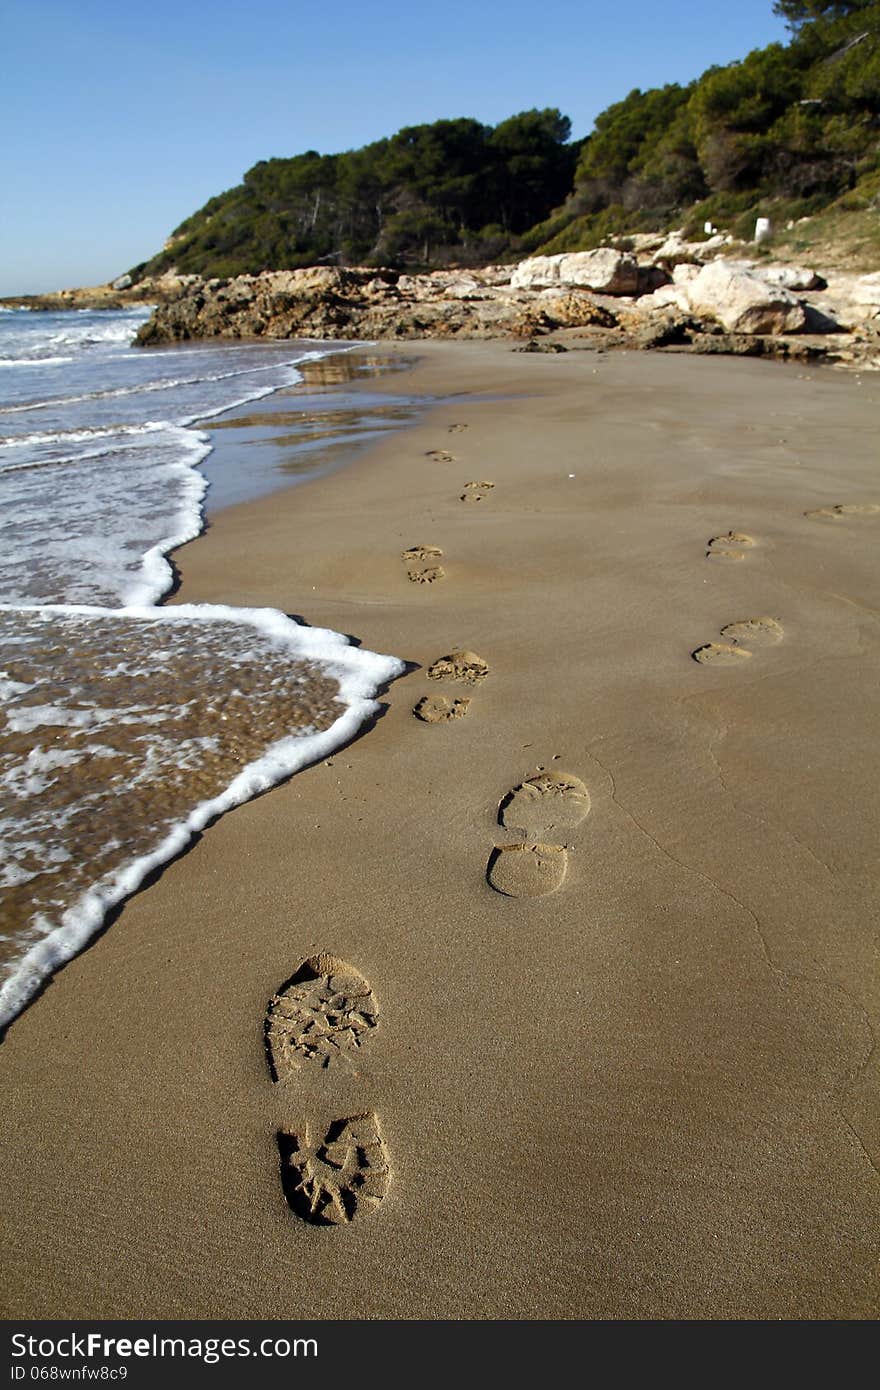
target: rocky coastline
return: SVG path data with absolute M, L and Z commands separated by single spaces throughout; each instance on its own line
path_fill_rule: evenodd
M 2 299 L 1 306 L 34 310 L 117 309 L 136 304 L 153 306 L 153 314 L 138 332 L 137 344 L 150 347 L 203 338 L 359 340 L 510 340 L 516 351 L 559 352 L 574 348 L 652 349 L 779 358 L 868 369 L 880 368 L 880 273 L 812 269 L 777 261 L 720 233 L 704 241 L 687 241 L 680 232 L 635 235 L 620 244 L 589 251 L 533 257 L 514 264 L 410 274 L 391 268 L 318 266 L 220 279 L 170 273 L 133 282 L 127 276 L 105 285 Z
M 137 337 L 140 345 L 153 346 L 200 338 L 310 338 L 330 340 L 509 339 L 526 351 L 561 351 L 570 347 L 655 348 L 830 362 L 864 368 L 880 365 L 880 274 L 827 273 L 752 257 L 722 236 L 692 243 L 675 234 L 633 237 L 626 246 L 531 258 L 514 265 L 410 275 L 392 269 L 317 267 L 216 279 L 164 276 L 160 303 Z
M 38 294 L 17 295 L 0 298 L 0 307 L 15 310 L 21 309 L 36 312 L 55 312 L 69 310 L 119 310 L 136 304 L 159 305 L 176 296 L 181 292 L 182 282 L 179 277 L 146 278 L 131 284 L 130 277 L 124 276 L 114 282 L 96 286 L 69 288 Z M 121 281 L 129 282 L 121 287 Z

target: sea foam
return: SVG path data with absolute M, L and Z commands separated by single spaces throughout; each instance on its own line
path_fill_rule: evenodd
M 0 784 L 6 805 L 5 854 L 0 866 L 14 904 L 27 900 L 34 909 L 26 926 L 31 945 L 9 964 L 0 992 L 0 1028 L 9 1022 L 54 970 L 77 953 L 102 925 L 108 911 L 137 889 L 148 874 L 177 855 L 216 816 L 254 797 L 347 743 L 378 707 L 374 697 L 384 684 L 403 672 L 403 662 L 354 647 L 339 632 L 305 627 L 275 610 L 202 605 L 108 609 L 70 604 L 23 608 L 2 605 L 0 621 L 11 621 L 16 640 L 15 669 L 31 674 L 7 700 L 6 731 L 0 739 Z M 73 678 L 70 698 L 44 699 L 44 687 L 57 683 L 58 646 L 77 651 L 80 664 L 103 662 L 104 679 L 90 692 Z M 246 678 L 250 730 L 229 718 L 229 700 L 216 690 L 215 670 L 192 669 L 194 644 L 205 667 L 223 670 L 235 701 Z M 118 774 L 103 787 L 103 842 L 95 839 L 95 770 L 103 762 Z M 240 746 L 264 736 L 267 745 L 237 768 Z M 144 802 L 165 788 L 168 812 L 143 811 Z M 192 786 L 211 790 L 182 809 Z M 160 698 L 149 681 L 161 667 Z M 121 844 L 114 831 L 125 824 L 127 841 Z M 272 738 L 283 724 L 296 726 Z M 313 711 L 326 726 L 316 728 Z

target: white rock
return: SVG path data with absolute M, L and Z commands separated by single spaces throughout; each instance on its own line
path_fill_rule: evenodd
M 804 327 L 806 315 L 803 305 L 791 292 L 782 287 L 769 284 L 755 274 L 719 259 L 702 268 L 699 274 L 686 287 L 692 312 L 715 318 L 729 332 L 760 335 L 796 332 Z
M 638 263 L 631 253 L 618 251 L 611 248 L 598 248 L 591 251 L 530 258 L 520 263 L 513 272 L 510 283 L 513 289 L 538 289 L 556 285 L 575 286 L 615 295 L 635 294 L 638 287 Z
M 461 300 L 478 299 L 487 297 L 486 288 L 472 278 L 464 277 L 457 280 L 451 281 L 445 288 L 446 297 Z
M 756 267 L 754 273 L 767 283 L 780 286 L 789 290 L 809 290 L 820 289 L 824 283 L 821 277 L 812 269 L 796 266 L 770 265 Z
M 747 259 L 737 259 L 725 258 L 727 265 L 738 270 L 747 271 L 768 284 L 780 286 L 789 290 L 812 290 L 821 288 L 824 283 L 823 279 L 814 271 L 806 267 L 773 264 Z
M 652 293 L 641 296 L 637 302 L 637 308 L 639 312 L 645 311 L 649 312 L 675 309 L 688 314 L 691 310 L 687 287 L 680 285 L 672 284 L 660 288 Z
M 112 289 L 119 291 L 124 290 L 130 287 L 132 283 L 132 277 L 127 273 L 120 276 L 112 282 Z
M 672 265 L 683 263 L 702 265 L 708 261 L 731 240 L 729 235 L 720 233 L 701 242 L 691 242 L 685 240 L 680 229 L 670 233 L 664 242 L 653 254 L 654 262 Z
M 857 278 L 852 290 L 852 297 L 857 304 L 880 306 L 880 271 Z
M 511 274 L 511 289 L 545 288 L 559 283 L 559 267 L 563 259 L 562 255 L 532 257 L 519 263 Z
M 875 324 L 880 316 L 880 274 L 857 275 L 850 272 L 830 271 L 827 276 L 827 290 L 819 297 L 809 295 L 809 301 L 822 313 L 852 328 Z
M 700 272 L 700 267 L 691 263 L 684 262 L 674 266 L 672 273 L 672 277 L 674 285 L 684 285 L 696 278 Z

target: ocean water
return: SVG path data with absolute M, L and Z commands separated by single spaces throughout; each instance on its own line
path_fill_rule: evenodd
M 111 910 L 213 818 L 341 746 L 376 708 L 375 693 L 404 669 L 397 659 L 354 648 L 341 634 L 303 626 L 278 611 L 160 604 L 175 582 L 169 553 L 203 529 L 211 439 L 198 424 L 281 391 L 294 399 L 305 367 L 339 348 L 295 343 L 202 345 L 150 350 L 132 349 L 131 340 L 147 309 L 50 313 L 0 311 L 0 1028 L 14 1018 L 53 971 L 83 948 Z

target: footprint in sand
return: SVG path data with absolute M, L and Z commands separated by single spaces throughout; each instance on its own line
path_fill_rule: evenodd
M 748 650 L 733 644 L 716 643 L 712 642 L 697 648 L 692 654 L 693 659 L 701 664 L 735 665 L 745 659 L 749 659 L 752 653 Z
M 460 500 L 464 502 L 481 502 L 495 486 L 494 482 L 490 481 L 469 481 L 464 484 L 465 491 L 461 495 Z
M 702 645 L 692 652 L 692 658 L 700 664 L 731 665 L 739 664 L 752 657 L 752 651 L 742 644 L 747 641 L 751 646 L 766 646 L 778 644 L 784 638 L 784 628 L 777 619 L 765 616 L 738 621 L 726 625 L 720 633 L 726 642 L 712 642 Z
M 507 897 L 532 898 L 547 895 L 560 887 L 565 878 L 567 870 L 567 851 L 564 847 L 539 843 L 530 844 L 521 843 L 494 847 L 487 869 L 487 878 L 493 889 Z
M 482 682 L 489 673 L 488 664 L 473 651 L 457 649 L 437 659 L 428 669 L 427 674 L 431 680 L 447 680 L 475 684 Z
M 467 714 L 471 699 L 465 698 L 455 698 L 451 700 L 443 696 L 432 696 L 423 696 L 413 708 L 412 712 L 416 718 L 424 722 L 433 724 L 452 721 L 463 717 Z
M 324 954 L 308 958 L 295 974 L 270 1001 L 265 1020 L 266 1049 L 273 1081 L 285 1081 L 305 1063 L 315 1063 L 325 1068 L 359 1048 L 377 1023 L 378 1010 L 369 985 L 352 967 L 332 956 Z
M 467 424 L 463 423 L 455 423 L 448 427 L 448 432 L 454 434 L 460 433 L 468 428 Z
M 534 838 L 576 826 L 588 815 L 591 804 L 589 792 L 581 780 L 569 774 L 542 773 L 525 781 L 506 796 L 499 807 L 499 821 L 504 827 Z
M 444 463 L 450 463 L 455 461 L 455 456 L 450 452 L 443 450 L 434 449 L 425 452 L 425 457 L 435 462 Z
M 740 561 L 744 559 L 746 550 L 754 547 L 756 542 L 753 538 L 742 532 L 731 531 L 725 534 L 713 537 L 707 542 L 706 558 L 725 561 Z
M 445 570 L 436 562 L 444 553 L 439 547 L 428 545 L 418 545 L 402 552 L 402 559 L 406 567 L 408 579 L 412 582 L 422 584 L 431 584 L 445 577 Z
M 487 866 L 487 881 L 498 892 L 511 897 L 542 897 L 558 889 L 565 879 L 568 863 L 567 848 L 544 838 L 578 825 L 589 813 L 591 804 L 589 792 L 583 782 L 574 775 L 565 773 L 542 773 L 525 781 L 505 796 L 500 805 L 498 817 L 500 825 L 525 837 L 521 842 L 495 846 Z
M 439 658 L 428 668 L 427 676 L 434 681 L 449 681 L 473 685 L 478 684 L 485 679 L 489 671 L 487 663 L 474 652 L 467 650 L 455 650 Z M 421 698 L 413 708 L 412 713 L 423 722 L 438 723 L 459 719 L 466 715 L 471 701 L 467 697 L 450 698 L 440 695 L 429 695 Z
M 863 503 L 861 504 L 838 504 L 808 511 L 803 514 L 808 518 L 822 520 L 826 519 L 837 520 L 848 518 L 858 518 L 877 515 L 880 511 L 880 504 Z
M 739 643 L 747 641 L 752 645 L 773 645 L 781 641 L 784 636 L 783 626 L 777 619 L 765 616 L 738 621 L 727 625 L 721 629 L 720 635 L 730 642 Z
M 269 1003 L 265 1023 L 265 1041 L 271 1076 L 286 1097 L 291 1080 L 311 1068 L 319 1076 L 326 1068 L 336 1068 L 363 1044 L 378 1022 L 378 1009 L 369 984 L 352 966 L 330 955 L 320 954 L 307 959 Z M 365 1209 L 379 1205 L 387 1192 L 390 1177 L 386 1149 L 375 1112 L 367 1110 L 319 1125 L 307 1118 L 280 1127 L 276 1134 L 282 1189 L 292 1212 L 315 1226 L 347 1224 Z
M 386 1195 L 389 1179 L 386 1151 L 376 1116 L 371 1111 L 333 1122 L 326 1128 L 315 1129 L 308 1121 L 298 1130 L 280 1130 L 277 1137 L 281 1167 L 281 1180 L 285 1198 L 293 1211 L 309 1223 L 322 1226 L 348 1224 L 366 1207 L 378 1206 Z

